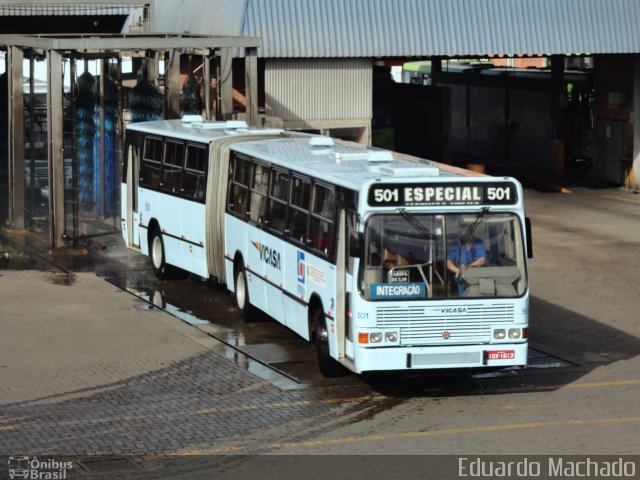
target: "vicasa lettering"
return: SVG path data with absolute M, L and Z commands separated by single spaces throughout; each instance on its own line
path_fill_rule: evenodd
M 251 244 L 258 250 L 260 254 L 260 259 L 267 264 L 279 270 L 281 269 L 281 261 L 279 252 L 266 245 L 260 243 L 260 242 L 255 241 Z
M 467 308 L 465 307 L 443 307 L 441 310 L 442 313 L 450 314 L 455 313 L 467 313 Z

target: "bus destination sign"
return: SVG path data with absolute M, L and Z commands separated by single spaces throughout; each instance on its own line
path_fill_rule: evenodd
M 427 183 L 413 184 L 383 183 L 372 185 L 369 191 L 368 200 L 369 205 L 386 207 L 395 206 L 455 206 L 478 205 L 511 205 L 517 203 L 517 190 L 513 182 L 484 182 L 482 183 Z

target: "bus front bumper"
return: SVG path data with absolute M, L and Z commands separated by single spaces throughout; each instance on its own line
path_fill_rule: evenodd
M 475 368 L 486 368 L 516 366 L 526 366 L 528 343 L 509 344 L 451 346 L 399 347 L 355 348 L 355 363 L 358 373 L 369 371 L 438 369 Z

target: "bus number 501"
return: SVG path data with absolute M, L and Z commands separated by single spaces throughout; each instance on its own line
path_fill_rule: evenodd
M 510 189 L 507 187 L 487 187 L 487 200 L 491 201 L 495 201 L 510 200 Z
M 399 194 L 398 189 L 378 189 L 374 191 L 374 198 L 376 203 L 397 202 L 399 198 Z

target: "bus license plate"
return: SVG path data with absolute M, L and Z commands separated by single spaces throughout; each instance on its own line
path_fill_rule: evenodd
M 515 350 L 497 350 L 495 351 L 487 351 L 487 360 L 509 360 L 515 358 Z

